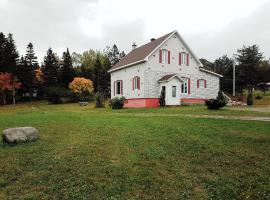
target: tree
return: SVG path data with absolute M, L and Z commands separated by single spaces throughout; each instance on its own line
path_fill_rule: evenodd
M 72 92 L 79 95 L 81 100 L 84 101 L 84 97 L 93 92 L 93 82 L 91 80 L 81 77 L 75 77 L 73 81 L 69 84 L 69 87 Z
M 59 63 L 56 55 L 52 50 L 50 47 L 47 52 L 47 54 L 44 58 L 44 65 L 42 66 L 42 70 L 43 74 L 44 84 L 47 86 L 56 86 L 59 82 Z
M 71 56 L 69 52 L 69 50 L 68 48 L 66 52 L 63 52 L 63 55 L 62 60 L 63 58 L 61 69 L 61 81 L 64 86 L 64 87 L 68 88 L 70 82 L 74 79 L 75 75 L 75 72 L 72 64 L 72 60 Z
M 32 42 L 27 45 L 27 48 L 25 57 L 21 56 L 21 57 L 19 61 L 17 73 L 19 79 L 22 83 L 22 88 L 23 92 L 30 92 L 32 98 L 32 96 L 33 88 L 37 87 L 37 82 L 35 74 L 35 70 L 39 69 L 37 58 L 35 55 Z
M 253 89 L 259 82 L 259 66 L 262 61 L 263 57 L 263 54 L 259 51 L 259 47 L 257 45 L 253 45 L 251 46 L 243 46 L 243 48 L 237 50 L 237 54 L 235 56 L 238 63 L 239 77 L 242 81 L 244 86 L 248 88 L 248 93 L 252 94 L 253 90 Z
M 9 33 L 7 38 L 6 39 L 6 44 L 4 44 L 4 62 L 3 71 L 5 72 L 12 73 L 14 78 L 16 76 L 17 64 L 19 56 L 17 50 L 14 39 L 13 40 L 13 35 L 10 33 Z
M 112 47 L 111 49 L 108 45 L 106 48 L 104 52 L 105 52 L 105 54 L 109 60 L 110 65 L 112 66 L 119 62 L 121 58 L 123 58 L 125 55 L 124 51 L 120 52 L 117 47 L 115 43 Z
M 6 93 L 8 91 L 13 91 L 13 102 L 15 105 L 15 90 L 21 87 L 21 83 L 16 80 L 11 73 L 5 73 L 1 72 L 0 75 L 0 96 L 2 97 L 1 100 L 1 104 L 6 104 L 5 92 Z

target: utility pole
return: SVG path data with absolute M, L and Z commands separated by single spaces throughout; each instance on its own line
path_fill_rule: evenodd
M 233 61 L 233 97 L 235 97 L 235 61 Z

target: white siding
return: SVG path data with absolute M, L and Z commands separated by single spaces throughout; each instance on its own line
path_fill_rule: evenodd
M 128 99 L 133 98 L 144 98 L 144 69 L 145 63 L 141 63 L 143 64 L 138 64 L 130 67 L 119 70 L 116 71 L 111 73 L 111 98 L 113 98 L 117 96 L 124 96 Z M 114 82 L 118 80 L 122 80 L 123 82 L 123 95 L 115 95 L 114 97 Z M 140 90 L 132 90 L 132 78 L 136 77 L 134 76 L 139 76 L 140 78 Z

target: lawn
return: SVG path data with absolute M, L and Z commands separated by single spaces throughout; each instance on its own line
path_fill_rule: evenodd
M 122 110 L 94 109 L 92 105 L 85 107 L 80 107 L 76 104 L 58 105 L 47 105 L 43 103 L 20 105 L 15 107 L 9 106 L 0 108 L 0 129 L 18 126 L 35 126 L 40 132 L 40 139 L 36 142 L 14 146 L 0 145 L 0 199 L 165 199 L 270 199 L 270 122 L 201 118 L 189 116 L 187 114 L 250 116 L 270 116 L 270 112 L 260 112 L 226 109 L 219 111 L 208 111 L 202 106 L 197 106 L 157 109 L 126 109 Z

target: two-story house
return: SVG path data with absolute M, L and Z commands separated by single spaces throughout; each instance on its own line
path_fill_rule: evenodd
M 132 46 L 133 48 L 131 52 L 124 57 L 115 65 L 109 70 L 111 77 L 111 98 L 125 96 L 127 100 L 125 107 L 158 107 L 161 90 L 165 90 L 165 96 L 166 105 L 181 105 L 181 103 L 202 103 L 207 99 L 216 98 L 219 89 L 220 75 L 202 68 L 202 64 L 181 36 L 176 30 L 157 39 L 153 39 L 148 43 L 140 47 L 136 47 L 135 42 Z

